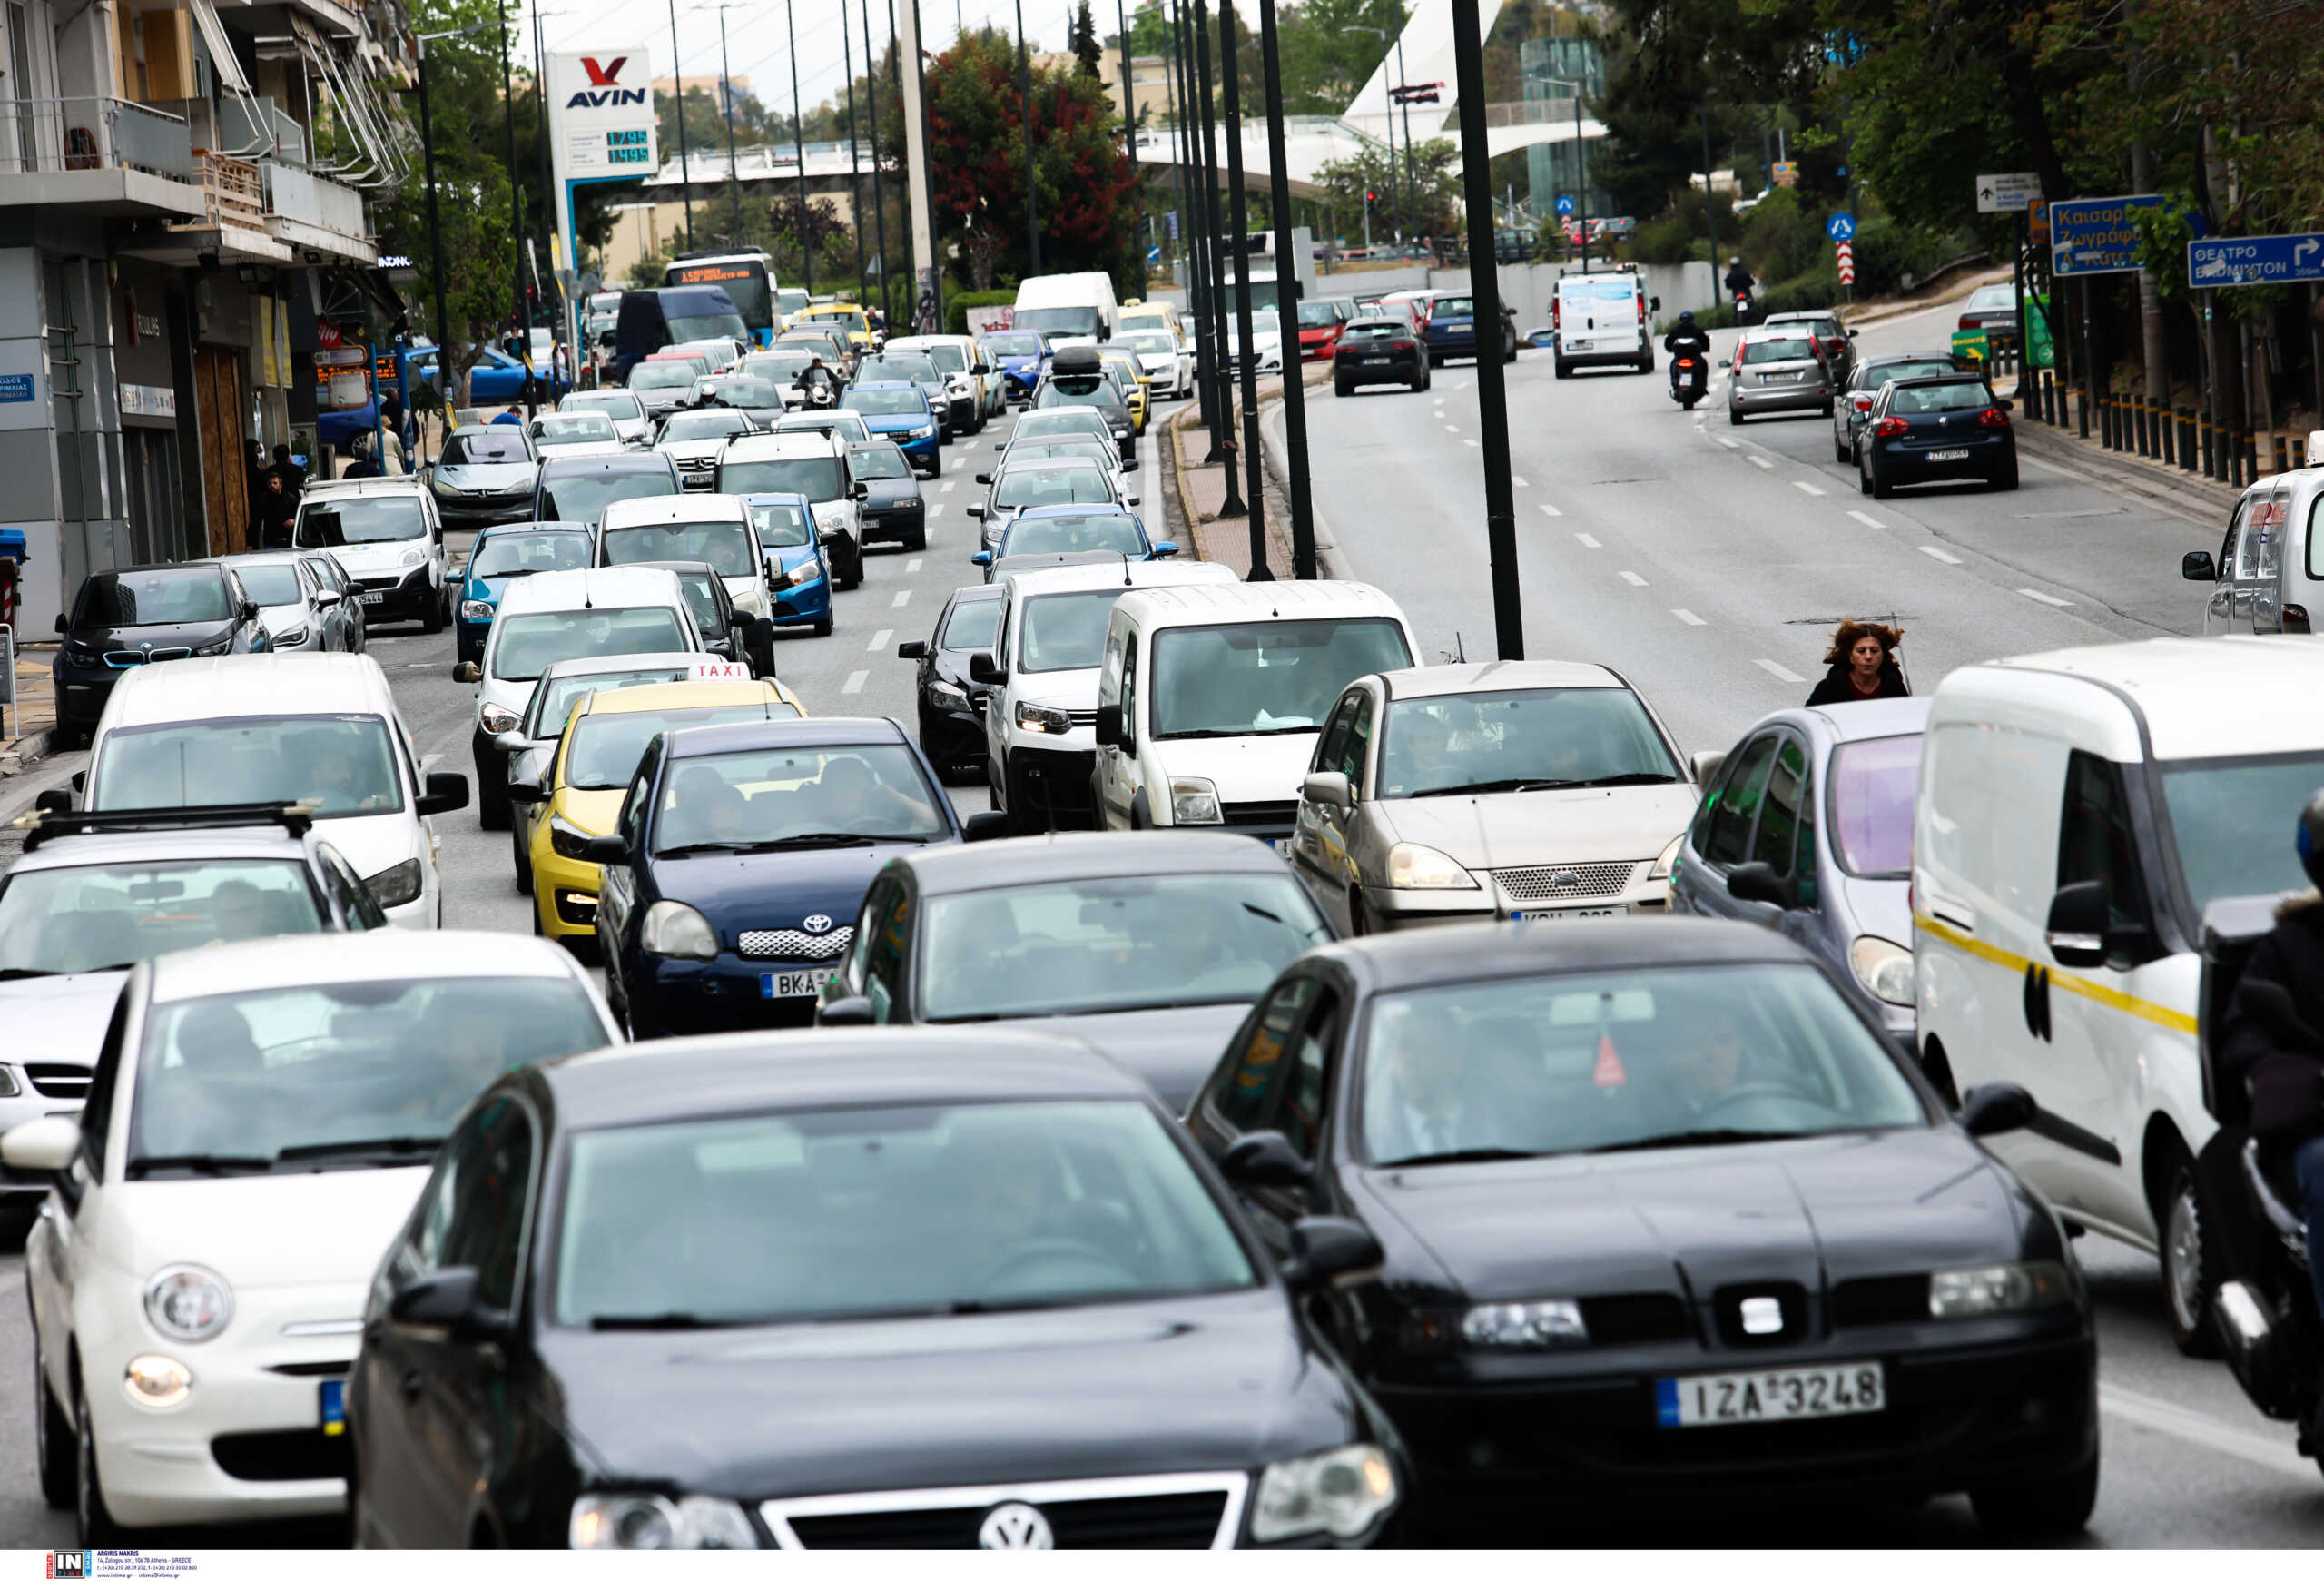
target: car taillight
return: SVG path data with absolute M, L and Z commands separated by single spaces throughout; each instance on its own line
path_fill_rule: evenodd
M 1896 437 L 1909 432 L 1909 424 L 1902 418 L 1891 416 L 1881 419 L 1875 428 L 1876 434 L 1880 437 Z
M 1958 320 L 1956 329 L 1963 331 L 1969 331 L 1976 328 L 1973 316 L 1966 314 L 1962 314 Z
M 1853 404 L 1857 412 L 1869 412 L 1873 404 L 1873 400 L 1871 397 L 1864 395 L 1858 395 L 1853 398 Z
M 2311 627 L 2308 613 L 2303 605 L 2285 604 L 2282 609 L 2282 629 L 2289 634 L 2310 634 Z
M 1642 325 L 1647 322 L 1647 314 L 1648 311 L 1646 298 L 1641 293 L 1637 299 L 1638 321 Z
M 1988 408 L 1980 413 L 1977 421 L 1982 428 L 2006 430 L 2012 426 L 2008 414 L 1998 408 Z
M 1551 327 L 1553 331 L 1558 328 L 1560 321 L 1561 311 L 1559 301 L 1553 296 L 1551 303 Z

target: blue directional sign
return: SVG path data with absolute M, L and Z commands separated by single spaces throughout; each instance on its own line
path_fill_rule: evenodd
M 1556 212 L 1561 217 L 1572 215 L 1576 211 L 1576 202 L 1571 194 L 1558 196 L 1555 202 Z
M 1161 247 L 1157 244 L 1148 246 L 1147 257 L 1148 262 L 1159 262 L 1161 256 Z
M 2139 237 L 2131 217 L 2139 210 L 2157 207 L 2165 201 L 2161 195 L 2144 195 L 2053 201 L 2048 204 L 2053 275 L 2065 276 L 2137 271 Z
M 2236 286 L 2324 280 L 2324 232 L 2200 240 L 2189 242 L 2188 263 L 2190 282 L 2198 287 Z
M 1836 212 L 1827 219 L 1827 236 L 1835 242 L 1851 242 L 1856 228 L 1853 215 L 1845 212 Z

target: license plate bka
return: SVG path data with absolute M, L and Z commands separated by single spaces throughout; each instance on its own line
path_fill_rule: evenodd
M 836 973 L 836 969 L 825 967 L 805 970 L 762 973 L 762 997 L 767 999 L 812 996 L 819 993 L 824 983 Z
M 1809 1419 L 1878 1412 L 1886 1409 L 1884 1366 L 1876 1360 L 1830 1366 L 1737 1372 L 1657 1379 L 1657 1425 L 1666 1428 L 1689 1428 Z
M 1953 449 L 1927 452 L 1925 459 L 1933 462 L 1939 462 L 1963 460 L 1968 459 L 1969 451 L 1965 449 Z

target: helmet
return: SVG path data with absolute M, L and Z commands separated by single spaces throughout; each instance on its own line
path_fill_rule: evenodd
M 1682 327 L 1692 327 L 1695 322 L 1695 316 L 1692 310 L 1682 310 L 1678 320 L 1679 325 Z
M 2320 789 L 2307 803 L 2300 813 L 2296 830 L 2295 849 L 2311 884 L 2324 890 L 2324 789 Z
M 1739 266 L 1741 262 L 1738 254 L 1730 257 L 1730 265 L 1736 266 Z

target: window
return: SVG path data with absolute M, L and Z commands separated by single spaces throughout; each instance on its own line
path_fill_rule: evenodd
M 1212 1105 L 1220 1121 L 1236 1131 L 1246 1132 L 1267 1127 L 1285 1062 L 1284 1057 L 1319 985 L 1313 977 L 1299 976 L 1280 984 L 1266 997 L 1230 1074 L 1213 1090 Z
M 214 568 L 203 567 L 122 573 L 102 572 L 87 578 L 78 597 L 74 626 L 125 627 L 222 621 L 231 618 L 225 580 Z
M 513 1311 L 520 1284 L 520 1255 L 527 1222 L 535 1149 L 532 1119 L 524 1108 L 511 1099 L 500 1098 L 487 1104 L 480 1113 L 479 1142 L 463 1172 L 442 1240 L 439 1266 L 477 1268 L 480 1300 L 501 1312 Z
M 1751 849 L 1753 861 L 1766 863 L 1778 878 L 1791 873 L 1797 825 L 1807 789 L 1807 774 L 1803 751 L 1797 740 L 1786 737 L 1777 752 Z
M 129 986 L 124 983 L 118 995 L 101 1047 L 81 1115 L 82 1148 L 88 1160 L 93 1179 L 102 1181 L 128 1023 Z
M 600 534 L 600 558 L 603 565 L 615 566 L 677 561 L 706 562 L 723 577 L 751 578 L 759 569 L 758 538 L 753 525 L 745 519 L 654 524 L 608 529 Z
M 501 425 L 498 432 L 489 428 L 458 431 L 448 438 L 438 462 L 445 466 L 498 464 L 521 464 L 534 459 L 525 437 L 511 425 Z
M 1374 726 L 1375 701 L 1373 694 L 1366 690 L 1357 693 L 1341 761 L 1341 769 L 1348 777 L 1352 789 L 1360 795 L 1365 788 L 1366 770 Z
M 1127 638 L 1123 664 L 1120 697 L 1122 733 L 1126 740 L 1134 739 L 1137 732 L 1137 711 L 1138 640 L 1133 631 Z
M 1910 869 L 1914 814 L 1923 744 L 1920 736 L 1901 736 L 1846 743 L 1836 749 L 1827 767 L 1835 823 L 1836 855 L 1846 871 L 1859 877 L 1905 877 Z
M 1002 600 L 991 598 L 966 599 L 955 604 L 945 624 L 939 646 L 947 650 L 960 651 L 990 647 L 994 643 Z
M 202 806 L 318 800 L 317 819 L 368 815 L 399 811 L 404 805 L 403 787 L 389 731 L 376 715 L 322 715 L 194 720 L 117 730 L 107 736 L 93 788 L 99 810 Z
M 2116 927 L 2145 926 L 2148 914 L 2122 773 L 2117 764 L 2077 749 L 2068 759 L 2059 845 L 2057 887 L 2094 880 L 2105 885 L 2109 900 L 2110 925 Z
M 1724 869 L 1744 861 L 1752 827 L 1757 815 L 1777 740 L 1774 734 L 1767 734 L 1751 740 L 1732 761 L 1706 802 L 1705 833 L 1698 847 L 1709 863 Z
M 2257 497 L 2246 495 L 2238 504 L 2230 519 L 2219 559 L 2219 575 L 2224 580 L 2250 575 L 2252 546 L 2244 541 L 2244 529 L 2254 509 Z M 2242 557 L 2241 567 L 2238 563 L 2239 552 Z
M 19 872 L 0 882 L 0 975 L 68 973 L 121 969 L 162 954 L 223 942 L 319 932 L 325 924 L 305 868 L 296 860 L 220 857 L 181 861 L 119 861 Z
M 1331 1052 L 1337 1033 L 1338 998 L 1328 990 L 1318 991 L 1295 1040 L 1289 1084 L 1274 1115 L 1274 1125 L 1302 1157 L 1312 1160 L 1316 1156 L 1322 1140 Z
M 2307 882 L 2290 842 L 2282 838 L 2283 820 L 2324 782 L 2324 759 L 2313 753 L 2181 761 L 2165 766 L 2162 780 L 2172 841 L 2196 915 L 2218 896 L 2271 893 L 2306 888 Z
M 501 680 L 536 680 L 550 665 L 569 658 L 607 657 L 627 653 L 685 652 L 696 647 L 677 608 L 665 606 L 642 606 L 624 608 L 595 608 L 501 616 L 494 624 L 492 675 Z
M 1315 731 L 1348 684 L 1365 674 L 1406 667 L 1413 662 L 1402 628 L 1393 620 L 1371 618 L 1324 618 L 1173 627 L 1157 637 L 1157 736 L 1235 736 Z
M 370 930 L 387 925 L 387 918 L 368 887 L 362 884 L 343 858 L 334 850 L 323 846 L 319 855 L 327 880 L 337 897 L 341 910 L 351 929 Z
M 1314 763 L 1315 772 L 1345 772 L 1344 766 L 1354 713 L 1355 698 L 1354 695 L 1344 695 L 1334 707 L 1319 737 Z
M 1113 586 L 1092 590 L 1047 595 L 1026 601 L 1022 617 L 1014 622 L 1019 654 L 1013 661 L 1004 655 L 1003 662 L 1024 671 L 1039 673 L 1098 667 L 1102 657 L 1104 640 L 1113 607 L 1124 588 Z
M 1383 748 L 1382 795 L 1412 796 L 1572 786 L 1680 782 L 1683 774 L 1640 698 L 1624 687 L 1574 687 L 1456 694 L 1398 700 L 1389 712 Z
M 908 1008 L 908 966 L 913 903 L 902 882 L 892 885 L 884 910 L 867 918 L 870 937 L 863 949 L 863 987 L 872 1003 L 875 1022 L 885 1023 L 896 1016 L 899 1008 Z

